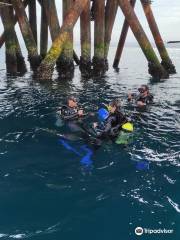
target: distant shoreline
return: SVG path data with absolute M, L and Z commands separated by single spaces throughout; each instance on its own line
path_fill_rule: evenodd
M 180 43 L 180 41 L 168 41 L 167 43 L 169 44 L 174 43 Z

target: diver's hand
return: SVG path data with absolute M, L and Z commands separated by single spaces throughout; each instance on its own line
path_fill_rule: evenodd
M 81 117 L 84 115 L 84 111 L 83 110 L 79 110 L 78 112 L 78 116 Z
M 143 107 L 147 105 L 141 101 L 138 101 L 137 104 L 138 107 Z

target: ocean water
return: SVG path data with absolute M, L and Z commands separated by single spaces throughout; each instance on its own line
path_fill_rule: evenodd
M 87 79 L 83 78 L 76 67 L 74 78 L 70 80 L 58 80 L 56 73 L 53 81 L 42 84 L 33 80 L 31 74 L 27 73 L 24 77 L 12 78 L 7 78 L 4 70 L 3 55 L 1 51 L 0 92 L 0 239 L 20 239 L 47 240 L 59 239 L 68 240 L 75 239 L 80 240 L 101 239 L 106 240 L 159 239 L 167 239 L 178 240 L 180 235 L 180 129 L 180 48 L 176 47 L 168 49 L 178 73 L 161 82 L 152 81 L 147 72 L 147 63 L 139 48 L 125 48 L 119 72 L 114 71 L 111 67 L 104 78 Z M 88 153 L 87 149 L 81 149 L 85 144 L 90 150 L 91 147 L 79 134 L 66 126 L 62 126 L 56 113 L 57 109 L 62 105 L 69 94 L 74 94 L 87 111 L 96 112 L 98 106 L 117 97 L 121 98 L 124 110 L 134 119 L 135 130 L 132 143 L 125 147 L 105 141 L 101 147 Z M 129 107 L 126 100 L 128 91 L 135 91 L 140 84 L 148 84 L 154 97 L 154 104 L 145 111 L 138 112 L 134 107 Z M 135 227 L 151 229 L 173 230 L 173 233 L 162 234 L 144 234 L 140 237 L 135 235 Z M 68 149 L 61 143 L 60 138 L 57 134 L 70 134 L 70 140 L 66 141 L 72 148 Z M 144 169 L 138 169 L 136 164 L 148 163 L 148 167 Z M 88 156 L 91 161 L 87 166 L 82 160 L 83 156 Z M 111 47 L 109 63 L 112 63 L 115 49 Z M 90 124 L 94 119 L 86 118 L 85 123 Z

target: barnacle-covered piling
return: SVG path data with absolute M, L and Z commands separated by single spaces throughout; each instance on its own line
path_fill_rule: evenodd
M 58 59 L 57 64 L 57 69 L 60 78 L 72 78 L 74 74 L 74 70 L 73 53 L 73 29 L 70 29 L 68 33 L 68 37 L 64 45 L 62 54 L 61 55 Z M 73 0 L 64 0 L 62 1 L 63 13 L 63 24 L 66 17 L 66 15 L 72 6 L 73 2 Z
M 123 12 L 125 18 L 116 53 L 113 65 L 114 69 L 118 67 L 126 39 L 129 27 L 131 29 L 143 52 L 148 62 L 150 74 L 157 79 L 165 78 L 176 71 L 167 51 L 156 22 L 151 6 L 151 0 L 140 0 L 162 61 L 159 60 L 134 10 L 134 7 L 137 0 L 1 0 L 0 5 L 1 16 L 4 27 L 4 31 L 0 37 L 0 49 L 5 41 L 5 46 L 7 73 L 15 75 L 26 73 L 26 66 L 14 25 L 18 22 L 28 53 L 28 57 L 31 68 L 39 79 L 51 79 L 55 65 L 59 75 L 59 79 L 68 79 L 73 77 L 74 73 L 74 62 L 78 65 L 82 74 L 88 77 L 93 76 L 102 76 L 108 69 L 108 55 L 113 29 L 118 8 Z M 73 36 L 74 26 L 78 19 L 80 19 L 80 37 L 81 53 L 80 60 L 74 49 L 74 38 Z M 38 26 L 37 13 L 36 9 L 41 9 L 41 16 L 40 27 Z M 48 52 L 49 31 L 52 42 L 52 46 Z M 56 4 L 62 4 L 62 13 L 58 12 Z M 92 47 L 94 41 L 94 54 L 91 61 Z M 61 14 L 63 20 L 60 26 Z M 91 35 L 95 37 L 93 42 Z M 28 5 L 28 11 L 25 10 Z
M 44 60 L 42 62 L 38 70 L 37 76 L 40 80 L 51 79 L 56 62 L 63 50 L 65 42 L 68 40 L 69 34 L 72 30 L 79 17 L 82 12 L 88 1 L 89 0 L 76 0 L 73 4 L 72 8 L 67 13 L 60 31 L 56 39 L 54 40 L 52 45 Z
M 58 14 L 56 8 L 55 0 L 40 0 L 43 7 L 44 7 L 48 24 L 49 26 L 50 33 L 52 41 L 54 41 L 58 35 L 60 31 L 60 25 L 58 17 Z M 77 55 L 73 49 L 73 58 L 77 65 L 79 65 L 79 59 Z M 60 64 L 61 60 L 60 61 L 61 56 L 60 56 L 57 61 L 57 68 L 60 68 Z

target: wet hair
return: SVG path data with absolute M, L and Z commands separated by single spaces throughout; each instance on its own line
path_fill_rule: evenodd
M 76 97 L 72 95 L 72 96 L 67 97 L 67 102 L 72 101 L 77 102 L 77 101 Z
M 121 106 L 121 101 L 118 99 L 114 99 L 110 104 L 111 108 L 112 107 L 120 108 Z
M 149 91 L 149 87 L 147 85 L 143 84 L 142 86 L 141 84 L 141 88 L 143 88 L 147 91 Z
M 147 91 L 149 94 L 149 87 L 147 85 L 143 84 L 143 86 L 142 84 L 140 88 L 138 88 L 138 91 L 141 93 L 143 93 Z

